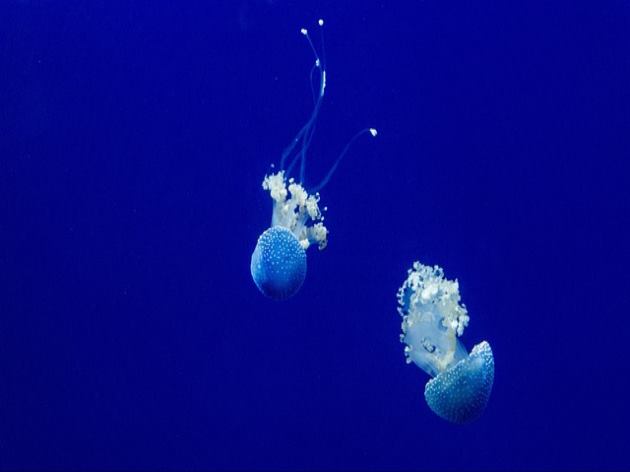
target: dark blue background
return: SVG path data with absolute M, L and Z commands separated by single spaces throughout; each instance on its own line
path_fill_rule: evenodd
M 0 12 L 0 468 L 18 468 L 200 468 L 487 469 L 628 468 L 628 242 L 630 122 L 630 8 L 626 1 L 424 2 L 239 0 L 198 2 L 4 1 Z M 376 126 L 381 135 L 358 143 L 323 192 L 331 243 L 325 251 L 309 250 L 309 274 L 300 294 L 283 304 L 264 299 L 251 281 L 248 262 L 258 236 L 270 223 L 271 201 L 261 188 L 261 179 L 311 111 L 308 73 L 313 58 L 298 30 L 325 17 L 329 86 L 307 170 L 307 185 L 323 176 L 349 137 L 361 127 Z M 484 417 L 463 428 L 439 420 L 423 402 L 424 372 L 404 364 L 395 294 L 413 260 L 444 266 L 448 277 L 457 278 L 472 321 L 462 340 L 469 347 L 486 338 L 493 346 L 496 363 L 495 387 Z

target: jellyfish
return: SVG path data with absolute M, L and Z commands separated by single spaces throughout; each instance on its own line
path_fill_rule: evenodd
M 424 394 L 426 402 L 433 412 L 444 419 L 457 424 L 468 423 L 478 418 L 486 407 L 492 388 L 494 377 L 494 362 L 492 350 L 487 340 L 478 343 L 469 354 L 460 339 L 470 320 L 465 305 L 461 304 L 458 281 L 446 280 L 442 267 L 436 266 L 430 267 L 416 261 L 408 272 L 408 276 L 397 294 L 399 314 L 402 318 L 402 333 L 399 338 L 405 345 L 404 351 L 407 363 L 414 363 L 432 377 L 426 384 Z
M 307 190 L 305 183 L 306 156 L 315 131 L 317 119 L 324 97 L 327 83 L 323 49 L 323 20 L 319 19 L 318 23 L 321 34 L 322 53 L 320 57 L 306 28 L 299 31 L 306 38 L 316 60 L 311 70 L 311 85 L 314 105 L 309 118 L 282 153 L 278 171 L 265 176 L 262 183 L 262 188 L 269 193 L 273 203 L 271 226 L 260 235 L 251 258 L 250 269 L 253 280 L 258 289 L 269 298 L 277 300 L 284 300 L 293 296 L 299 291 L 306 277 L 307 265 L 306 250 L 315 244 L 321 251 L 327 246 L 328 230 L 324 224 L 324 212 L 327 208 L 320 208 L 320 190 L 324 188 L 356 139 L 365 134 L 376 136 L 378 132 L 373 128 L 367 128 L 360 131 L 352 137 L 343 149 L 324 178 L 315 186 Z

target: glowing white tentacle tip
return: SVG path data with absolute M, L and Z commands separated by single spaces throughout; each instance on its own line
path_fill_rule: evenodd
M 301 28 L 300 33 L 306 36 L 308 34 L 308 30 L 305 28 Z
M 318 22 L 318 24 L 320 27 L 324 25 L 324 21 L 323 19 L 319 19 Z
M 370 128 L 369 130 L 370 134 L 374 137 L 376 137 L 378 133 L 377 129 L 373 128 Z

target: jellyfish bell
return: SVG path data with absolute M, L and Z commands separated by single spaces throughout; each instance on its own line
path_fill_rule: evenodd
M 302 287 L 306 274 L 306 254 L 302 246 L 291 231 L 279 226 L 268 228 L 259 238 L 256 247 L 252 255 L 250 268 L 253 279 L 259 290 L 268 297 L 277 300 L 284 300 L 294 295 Z
M 458 282 L 445 279 L 443 270 L 438 266 L 429 267 L 415 261 L 397 295 L 399 312 L 402 317 L 402 333 L 400 339 L 405 345 L 404 351 L 408 363 L 414 363 L 432 377 L 425 386 L 425 400 L 434 413 L 451 422 L 461 424 L 470 422 L 479 417 L 485 408 L 491 392 L 494 378 L 494 359 L 489 343 L 484 341 L 474 347 L 470 355 L 459 339 L 470 320 L 465 305 L 461 304 Z
M 494 377 L 494 363 L 493 354 L 488 342 L 484 341 L 475 346 L 469 355 L 427 382 L 424 393 L 426 402 L 432 410 L 439 416 L 454 423 L 462 424 L 470 422 L 478 418 L 486 407 L 492 388 Z
M 326 247 L 328 231 L 324 224 L 324 216 L 319 207 L 319 191 L 326 186 L 339 164 L 355 141 L 364 134 L 377 135 L 376 129 L 368 128 L 361 130 L 351 138 L 322 180 L 308 191 L 304 186 L 307 151 L 313 138 L 316 122 L 326 90 L 326 72 L 324 55 L 319 55 L 306 29 L 302 28 L 300 32 L 307 40 L 315 57 L 315 62 L 311 72 L 311 78 L 319 80 L 316 87 L 312 82 L 314 106 L 309 118 L 286 148 L 282 154 L 278 171 L 265 176 L 262 185 L 263 189 L 269 193 L 273 202 L 271 227 L 263 232 L 259 237 L 251 259 L 250 270 L 255 284 L 264 295 L 276 300 L 284 300 L 296 294 L 301 287 L 306 276 L 306 251 L 313 243 L 321 250 Z M 321 19 L 317 22 L 321 32 L 324 23 Z M 320 40 L 323 48 L 323 32 Z M 297 179 L 291 176 L 297 172 Z

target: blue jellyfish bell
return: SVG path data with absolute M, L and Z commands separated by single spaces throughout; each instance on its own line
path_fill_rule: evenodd
M 454 423 L 463 424 L 477 419 L 484 411 L 492 389 L 494 377 L 494 358 L 489 343 L 484 341 L 475 346 L 469 355 L 459 339 L 470 320 L 465 306 L 461 304 L 458 282 L 445 279 L 443 271 L 439 266 L 429 267 L 415 261 L 397 295 L 399 312 L 403 319 L 401 340 L 405 345 L 404 352 L 408 363 L 412 362 L 433 377 L 425 386 L 425 399 L 432 411 L 442 418 Z
M 367 133 L 376 136 L 377 132 L 373 127 L 361 130 L 348 142 L 323 179 L 319 184 L 307 191 L 303 183 L 305 178 L 306 154 L 314 134 L 316 122 L 323 100 L 326 88 L 326 71 L 323 53 L 321 59 L 307 31 L 304 27 L 301 32 L 308 42 L 315 56 L 315 63 L 311 72 L 311 78 L 319 83 L 312 83 L 314 107 L 309 118 L 282 154 L 278 172 L 265 176 L 262 185 L 263 189 L 268 191 L 273 201 L 272 226 L 261 234 L 252 255 L 250 269 L 254 283 L 263 294 L 275 300 L 284 300 L 296 294 L 300 289 L 305 279 L 307 270 L 306 251 L 314 243 L 321 250 L 326 247 L 328 231 L 324 224 L 324 217 L 319 206 L 319 192 L 328 182 L 342 159 L 358 137 Z M 317 22 L 321 32 L 324 23 L 321 19 Z M 293 175 L 297 169 L 298 181 Z

